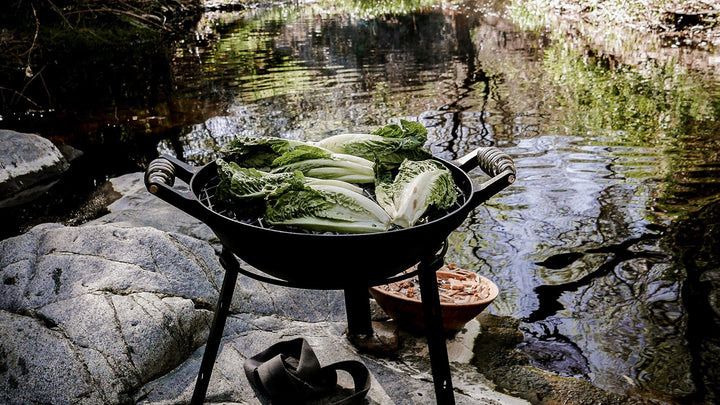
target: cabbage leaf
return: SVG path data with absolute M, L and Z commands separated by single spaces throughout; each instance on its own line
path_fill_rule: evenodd
M 301 173 L 285 173 L 273 174 L 265 172 L 252 168 L 244 168 L 233 162 L 226 162 L 222 159 L 217 159 L 216 162 L 220 179 L 220 183 L 216 191 L 216 196 L 224 200 L 235 198 L 237 199 L 260 198 L 264 198 L 278 191 L 288 187 L 302 187 L 304 181 Z
M 239 136 L 220 150 L 224 158 L 235 162 L 242 167 L 248 167 L 268 172 L 275 173 L 301 171 L 305 176 L 323 179 L 333 179 L 356 183 L 374 183 L 373 162 L 364 158 L 333 152 L 321 147 L 304 142 L 270 137 Z
M 264 218 L 270 224 L 274 225 L 291 226 L 316 231 L 327 231 L 343 233 L 366 233 L 387 231 L 391 225 L 391 217 L 376 202 L 361 194 L 340 187 L 324 185 L 312 185 L 300 190 L 290 189 L 279 195 L 274 196 L 269 200 Z
M 336 153 L 347 154 L 361 157 L 374 162 L 378 161 L 390 168 L 396 168 L 405 160 L 425 160 L 432 157 L 430 153 L 424 149 L 427 138 L 427 130 L 421 123 L 401 120 L 399 124 L 393 124 L 382 127 L 369 134 L 354 133 L 334 135 L 316 142 L 316 145 Z
M 243 214 L 249 214 L 253 212 L 258 216 L 262 216 L 267 223 L 278 226 L 291 226 L 316 231 L 330 231 L 344 233 L 361 233 L 387 231 L 391 225 L 390 217 L 376 202 L 363 194 L 363 189 L 353 184 L 337 180 L 320 179 L 304 176 L 300 171 L 280 173 L 270 173 L 251 168 L 244 168 L 233 162 L 226 162 L 222 159 L 217 159 L 218 173 L 221 181 L 216 190 L 216 197 L 221 202 L 228 203 L 235 207 Z
M 391 216 L 393 223 L 401 227 L 412 227 L 430 208 L 445 209 L 452 207 L 457 202 L 457 193 L 452 174 L 440 161 L 428 159 L 420 161 L 405 160 L 400 166 L 394 178 L 389 170 L 380 166 L 376 170 L 375 196 L 379 205 Z

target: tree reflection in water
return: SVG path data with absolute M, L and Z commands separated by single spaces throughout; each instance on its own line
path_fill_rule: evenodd
M 682 300 L 687 316 L 687 327 L 685 335 L 689 345 L 692 375 L 697 391 L 688 395 L 693 399 L 706 401 L 710 403 L 717 403 L 720 399 L 717 389 L 717 384 L 720 379 L 720 299 L 720 235 L 720 201 L 715 201 L 677 222 L 673 227 L 673 235 L 669 242 L 686 274 L 686 278 L 682 286 Z

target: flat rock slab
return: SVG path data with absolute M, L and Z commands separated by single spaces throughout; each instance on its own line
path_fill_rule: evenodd
M 179 234 L 166 233 L 153 228 L 128 228 L 109 225 L 86 227 L 66 227 L 55 224 L 46 224 L 34 228 L 26 234 L 0 242 L 0 264 L 2 283 L 0 287 L 0 308 L 15 312 L 40 308 L 54 302 L 65 300 L 84 294 L 100 291 L 121 293 L 142 291 L 186 297 L 210 303 L 216 301 L 223 271 L 217 264 L 214 250 L 204 242 Z
M 165 231 L 179 233 L 210 242 L 218 246 L 219 241 L 210 228 L 202 222 L 148 192 L 145 187 L 142 173 L 133 173 L 111 179 L 110 181 L 114 190 L 121 194 L 121 198 L 110 204 L 107 208 L 110 213 L 88 223 L 87 225 L 112 224 L 134 227 L 141 227 L 148 226 Z M 174 187 L 179 192 L 187 192 L 189 187 L 178 179 Z
M 29 134 L 0 129 L 0 155 L 0 208 L 8 207 L 32 200 L 50 187 L 55 179 L 69 168 L 69 164 L 59 149 L 48 140 L 35 134 Z
M 343 334 L 345 325 L 341 322 L 317 322 L 311 323 L 284 319 L 276 316 L 260 317 L 244 314 L 230 317 L 210 382 L 206 398 L 206 403 L 267 404 L 269 400 L 251 386 L 244 375 L 243 362 L 248 358 L 264 350 L 271 344 L 300 337 L 305 338 L 317 356 L 321 366 L 326 366 L 338 361 L 349 360 L 360 360 L 371 371 L 371 387 L 364 404 L 428 404 L 436 402 L 424 338 L 407 335 L 402 336 L 406 346 L 393 359 L 358 353 Z M 185 363 L 171 373 L 144 386 L 139 393 L 137 399 L 139 404 L 154 405 L 174 405 L 187 404 L 192 396 L 197 372 L 204 352 L 202 347 Z M 457 404 L 521 405 L 528 402 L 492 391 L 492 385 L 474 367 L 467 364 L 453 362 L 450 367 L 454 377 L 455 399 Z M 352 392 L 352 380 L 343 373 L 338 373 L 339 388 L 332 394 L 334 401 Z M 311 404 L 330 404 L 329 399 L 317 398 Z
M 219 253 L 221 246 L 218 239 L 209 227 L 199 220 L 187 214 L 148 192 L 145 187 L 142 173 L 131 173 L 110 180 L 115 191 L 123 196 L 108 206 L 110 213 L 83 226 L 93 226 L 104 224 L 133 228 L 140 227 L 151 227 L 174 234 L 186 235 L 206 241 Z M 257 281 L 247 277 L 239 277 L 235 288 L 231 312 L 252 312 L 259 315 L 277 314 L 295 319 L 301 319 L 309 321 L 344 320 L 344 298 L 341 292 L 287 288 Z M 187 185 L 178 180 L 174 187 L 179 193 L 188 191 Z M 245 263 L 241 264 L 256 272 Z
M 203 304 L 216 301 L 218 294 L 216 283 L 223 273 L 214 260 L 214 250 L 204 242 L 180 235 L 173 235 L 150 228 L 120 228 L 111 225 L 79 228 L 47 224 L 35 228 L 23 235 L 0 242 L 0 352 L 4 353 L 4 367 L 0 367 L 0 403 L 44 403 L 50 398 L 52 403 L 121 403 L 129 401 L 140 386 L 174 368 L 204 342 L 213 313 Z

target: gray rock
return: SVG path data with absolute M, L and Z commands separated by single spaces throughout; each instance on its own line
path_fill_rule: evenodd
M 266 399 L 252 388 L 245 376 L 242 364 L 249 357 L 267 348 L 270 344 L 300 337 L 305 338 L 317 356 L 321 366 L 344 360 L 357 360 L 365 362 L 342 335 L 344 325 L 336 323 L 291 321 L 277 316 L 259 317 L 241 315 L 231 317 L 228 321 L 227 332 L 222 344 L 212 375 L 206 398 L 208 402 L 218 402 L 222 401 L 236 403 L 259 404 Z M 202 352 L 198 351 L 183 367 L 145 386 L 139 394 L 139 403 L 152 404 L 181 404 L 188 403 L 192 395 L 194 387 L 194 378 L 200 363 Z M 393 402 L 378 381 L 371 374 L 371 389 L 366 400 L 366 404 L 388 404 Z M 352 380 L 343 373 L 338 373 L 340 386 L 348 389 L 352 389 Z
M 66 227 L 55 224 L 46 224 L 34 228 L 24 235 L 0 241 L 0 276 L 4 282 L 0 286 L 0 309 L 16 312 L 27 309 L 36 309 L 55 302 L 98 291 L 130 292 L 135 291 L 144 291 L 191 298 L 211 304 L 217 300 L 222 271 L 217 262 L 214 250 L 204 242 L 182 235 L 162 232 L 153 228 L 129 228 L 110 225 L 102 225 L 83 227 Z
M 211 242 L 215 244 L 219 243 L 216 236 L 207 225 L 148 192 L 145 187 L 142 173 L 133 173 L 114 178 L 110 180 L 115 191 L 121 194 L 121 198 L 113 202 L 107 207 L 110 213 L 88 223 L 88 225 L 106 224 L 110 223 L 134 227 L 149 226 L 168 232 L 175 232 Z M 178 179 L 174 187 L 179 192 L 186 192 L 189 187 Z
M 260 282 L 245 276 L 240 276 L 236 284 L 231 310 L 235 313 L 251 313 L 259 316 L 268 315 L 278 315 L 285 318 L 313 322 L 329 321 L 344 322 L 346 317 L 343 291 L 333 290 L 319 290 L 291 288 Z
M 53 404 L 94 404 L 101 403 L 103 399 L 101 393 L 92 389 L 94 381 L 82 360 L 75 346 L 65 339 L 60 331 L 50 329 L 33 317 L 23 316 L 0 310 L 0 403 L 9 404 L 48 403 L 49 398 Z
M 74 346 L 86 368 L 93 378 L 92 390 L 101 393 L 105 403 L 127 403 L 141 385 L 168 372 L 181 363 L 198 347 L 204 343 L 212 316 L 210 311 L 195 309 L 192 300 L 176 297 L 162 297 L 151 293 L 136 293 L 125 295 L 117 295 L 109 293 L 86 294 L 66 301 L 54 303 L 40 309 L 37 315 L 58 330 L 62 331 L 64 337 Z
M 212 403 L 234 403 L 255 405 L 265 403 L 267 399 L 252 388 L 245 377 L 242 365 L 245 360 L 277 342 L 302 337 L 308 341 L 323 367 L 342 360 L 357 360 L 365 364 L 371 372 L 371 388 L 365 401 L 367 405 L 386 404 L 410 404 L 417 405 L 435 403 L 434 391 L 424 338 L 403 334 L 404 346 L 393 359 L 359 354 L 343 334 L 344 322 L 306 322 L 290 320 L 276 316 L 259 317 L 248 314 L 232 316 L 229 320 L 209 384 L 206 401 Z M 140 404 L 167 405 L 187 404 L 191 397 L 203 352 L 200 348 L 183 365 L 172 372 L 144 386 L 136 398 Z M 456 389 L 455 398 L 457 404 L 523 405 L 528 402 L 495 392 L 491 383 L 480 374 L 476 368 L 464 363 L 453 362 L 451 368 Z M 352 388 L 352 380 L 343 373 L 338 373 L 338 381 L 341 388 L 334 395 L 338 396 Z M 318 404 L 330 403 L 318 400 Z
M 49 398 L 53 404 L 76 403 L 98 404 L 127 403 L 142 384 L 166 373 L 182 362 L 204 341 L 211 316 L 209 311 L 195 309 L 191 300 L 174 297 L 163 298 L 151 293 L 139 293 L 124 295 L 115 295 L 108 293 L 94 293 L 51 304 L 38 310 L 34 316 L 19 315 L 0 310 L 0 351 L 6 354 L 6 372 L 1 374 L 0 383 L 7 398 L 1 403 L 46 403 Z
M 178 365 L 206 340 L 212 314 L 207 308 L 218 299 L 217 284 L 222 274 L 211 246 L 194 238 L 162 232 L 152 228 L 126 228 L 109 225 L 90 226 L 81 228 L 47 224 L 35 228 L 23 235 L 0 242 L 0 308 L 4 316 L 0 318 L 0 345 L 10 360 L 0 371 L 0 384 L 9 397 L 21 403 L 52 399 L 52 403 L 126 403 L 141 385 L 166 373 Z M 73 372 L 59 372 L 59 364 Z
M 116 226 L 133 227 L 149 226 L 163 231 L 187 235 L 209 242 L 218 251 L 222 249 L 219 241 L 211 229 L 201 221 L 187 214 L 148 192 L 145 187 L 142 173 L 134 173 L 111 179 L 112 187 L 123 196 L 108 206 L 110 213 L 86 224 L 85 226 L 95 226 L 99 224 L 112 224 Z M 236 285 L 231 310 L 236 313 L 251 312 L 260 315 L 277 314 L 294 319 L 301 319 L 309 321 L 343 320 L 345 316 L 343 294 L 339 291 L 292 289 L 257 281 L 248 277 L 240 276 Z M 177 180 L 175 187 L 180 193 L 188 190 L 187 185 Z M 243 262 L 242 265 L 253 271 L 258 272 Z
M 69 168 L 69 164 L 58 148 L 53 145 L 51 141 L 34 134 L 27 134 L 9 130 L 0 130 L 0 148 L 3 152 L 0 156 L 0 208 L 15 206 L 36 198 L 52 186 L 59 176 Z
M 69 163 L 80 157 L 84 155 L 84 152 L 75 148 L 70 145 L 65 144 L 60 146 L 59 144 L 58 149 Z

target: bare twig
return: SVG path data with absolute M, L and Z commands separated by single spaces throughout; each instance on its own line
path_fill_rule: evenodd
M 29 67 L 31 63 L 31 57 L 33 49 L 35 48 L 39 32 L 40 24 L 40 23 L 35 7 L 31 3 L 31 6 L 35 20 L 35 31 L 31 45 L 27 51 L 25 52 L 27 55 L 27 67 Z
M 39 71 L 38 74 L 39 76 L 40 74 L 40 78 L 47 95 L 48 99 L 48 105 L 52 105 L 52 97 L 50 93 L 50 91 L 44 79 L 44 76 L 42 76 L 42 68 L 40 73 Z
M 64 22 L 67 26 L 72 28 L 73 26 L 66 18 L 64 13 L 50 0 L 43 0 L 50 4 L 50 6 L 58 15 Z
M 159 29 L 166 31 L 172 31 L 164 25 L 152 19 L 161 20 L 161 18 L 157 16 L 153 15 L 140 15 L 126 10 L 107 8 L 94 8 L 96 9 L 77 10 L 66 13 L 67 15 L 88 13 L 97 12 L 101 13 L 102 12 L 129 16 L 136 19 L 144 22 Z
M 36 77 L 41 76 L 42 71 L 44 70 L 45 66 L 44 66 L 26 82 L 22 89 L 18 94 L 17 92 L 18 95 L 26 98 L 24 95 L 24 93 L 27 88 L 32 82 Z M 41 78 L 41 80 L 44 84 L 44 79 Z
M 21 97 L 27 101 L 28 102 L 32 104 L 36 107 L 39 107 L 39 105 L 31 99 L 24 95 L 25 94 L 20 93 L 14 89 L 9 88 L 2 86 L 0 86 L 0 90 L 5 90 L 14 93 L 14 95 Z

